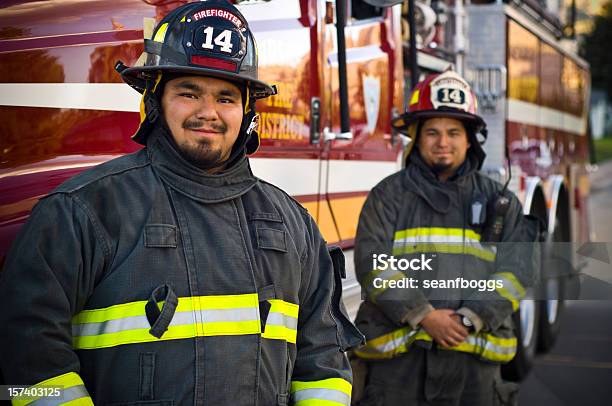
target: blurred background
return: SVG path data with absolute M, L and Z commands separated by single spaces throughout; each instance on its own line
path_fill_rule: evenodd
M 612 225 L 612 1 L 595 0 L 232 0 L 246 16 L 258 42 L 260 79 L 277 85 L 280 94 L 259 103 L 261 147 L 250 161 L 256 175 L 286 190 L 310 212 L 327 241 L 346 250 L 348 278 L 344 282 L 344 302 L 353 317 L 362 298 L 354 273 L 352 255 L 359 213 L 368 193 L 381 179 L 404 167 L 403 151 L 410 141 L 391 130 L 391 120 L 405 110 L 412 86 L 427 75 L 452 68 L 468 79 L 478 99 L 479 111 L 489 126 L 484 173 L 504 183 L 519 196 L 526 212 L 540 218 L 544 227 L 539 240 L 546 245 L 541 290 L 523 302 L 515 316 L 520 345 L 516 358 L 503 370 L 506 378 L 522 382 L 520 405 L 611 405 L 612 399 L 612 269 L 610 262 Z M 114 68 L 117 59 L 132 67 L 141 57 L 143 37 L 150 37 L 153 25 L 183 0 L 4 0 L 0 2 L 0 271 L 16 234 L 39 199 L 78 172 L 143 147 L 130 140 L 138 126 L 140 94 L 123 83 Z

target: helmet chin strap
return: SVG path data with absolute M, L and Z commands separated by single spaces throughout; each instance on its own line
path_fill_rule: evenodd
M 259 115 L 254 111 L 254 104 L 249 111 L 243 118 L 238 138 L 235 142 L 229 157 L 218 166 L 224 165 L 228 168 L 232 166 L 246 155 L 250 155 L 256 151 L 259 145 L 259 137 L 256 130 L 259 120 Z

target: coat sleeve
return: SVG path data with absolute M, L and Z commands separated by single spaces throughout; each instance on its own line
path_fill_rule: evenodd
M 414 329 L 420 322 L 433 308 L 421 291 L 417 289 L 400 289 L 388 288 L 386 282 L 403 278 L 405 274 L 398 270 L 384 269 L 375 269 L 372 255 L 384 255 L 391 256 L 393 251 L 394 226 L 397 213 L 389 201 L 390 195 L 385 201 L 385 196 L 382 190 L 375 188 L 370 193 L 365 203 L 360 216 L 355 245 L 355 264 L 357 277 L 368 300 L 375 304 L 391 321 L 398 325 L 410 323 Z
M 0 363 L 6 384 L 54 386 L 62 387 L 62 402 L 77 398 L 84 404 L 91 404 L 91 400 L 79 374 L 79 360 L 72 347 L 71 319 L 74 314 L 81 310 L 94 285 L 95 274 L 102 270 L 109 247 L 102 244 L 99 228 L 88 216 L 84 207 L 76 198 L 59 193 L 41 200 L 32 212 L 29 221 L 23 226 L 8 255 L 0 280 L 0 325 L 5 326 L 0 337 Z M 54 398 L 44 399 L 53 404 Z
M 495 269 L 488 279 L 496 282 L 496 288 L 490 291 L 476 292 L 463 301 L 462 305 L 477 315 L 482 321 L 484 330 L 496 330 L 508 316 L 518 309 L 520 300 L 525 294 L 526 289 L 534 285 L 537 273 L 532 265 L 533 251 L 536 246 L 533 241 L 529 241 L 525 238 L 526 234 L 526 226 L 521 204 L 515 194 L 509 194 L 510 206 L 504 218 L 504 224 L 500 243 L 495 244 L 496 250 Z
M 310 216 L 306 215 L 308 247 L 302 256 L 302 286 L 300 290 L 300 305 L 298 321 L 297 346 L 297 356 L 293 370 L 291 386 L 291 402 L 296 405 L 335 404 L 350 405 L 352 378 L 351 369 L 345 352 L 352 347 L 363 343 L 363 336 L 349 320 L 341 300 L 342 287 L 341 276 L 344 272 L 344 258 L 340 249 L 329 251 L 314 222 Z

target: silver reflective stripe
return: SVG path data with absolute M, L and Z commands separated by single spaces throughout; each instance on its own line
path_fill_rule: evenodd
M 350 396 L 338 390 L 326 389 L 315 388 L 313 389 L 306 389 L 300 390 L 296 392 L 292 395 L 294 403 L 296 403 L 300 401 L 316 399 L 319 400 L 325 400 L 337 402 L 343 405 L 350 406 Z
M 514 346 L 503 346 L 497 345 L 481 337 L 468 336 L 465 341 L 467 343 L 473 345 L 498 354 L 507 355 L 511 355 L 515 353 L 516 349 Z
M 503 281 L 503 289 L 505 289 L 511 296 L 517 300 L 519 300 L 522 296 L 520 292 L 518 291 L 514 285 L 511 280 L 502 275 L 496 274 L 492 275 L 498 278 L 498 279 Z
M 73 337 L 88 336 L 93 336 L 124 331 L 140 329 L 150 329 L 151 327 L 146 317 L 147 316 L 132 316 L 127 318 L 116 319 L 98 323 L 86 323 L 73 325 L 72 329 Z M 175 314 L 170 325 L 180 325 L 193 324 L 194 322 L 193 312 L 185 312 L 175 313 Z
M 398 276 L 402 279 L 405 275 L 405 274 L 397 270 L 395 270 L 390 268 L 382 272 L 377 275 L 373 276 L 374 279 L 379 278 L 380 278 L 384 280 L 390 280 L 394 279 L 394 277 Z M 373 271 L 372 274 L 375 272 L 377 271 Z
M 73 336 L 93 336 L 103 334 L 135 329 L 150 328 L 149 322 L 145 316 L 133 316 L 120 319 L 110 320 L 104 322 L 94 323 L 77 324 L 72 326 L 72 332 Z
M 419 330 L 412 330 L 407 334 L 375 347 L 368 347 L 375 350 L 380 353 L 385 353 L 393 351 L 400 347 L 402 345 L 408 342 L 410 338 L 416 334 Z
M 213 322 L 234 322 L 255 320 L 259 320 L 258 309 L 254 308 L 240 308 L 236 309 L 211 309 L 195 311 L 178 312 L 174 314 L 170 326 L 187 325 L 195 323 L 194 314 L 202 323 Z M 87 323 L 72 325 L 72 331 L 73 337 L 90 336 L 95 336 L 99 335 L 139 329 L 149 329 L 152 327 L 144 315 L 142 316 L 134 316 L 97 323 Z
M 461 236 L 438 236 L 422 235 L 424 236 L 408 237 L 394 241 L 394 248 L 403 248 L 412 244 L 446 244 L 460 246 L 463 244 L 466 246 L 472 247 L 476 249 L 496 253 L 496 247 L 492 246 L 486 246 L 482 244 L 477 240 L 465 237 L 465 242 Z
M 29 406 L 53 406 L 65 403 L 74 400 L 90 396 L 87 390 L 84 385 L 77 385 L 61 390 L 61 395 L 57 397 L 49 397 L 41 398 L 29 404 Z
M 298 321 L 297 319 L 279 312 L 270 312 L 266 320 L 266 325 L 271 325 L 284 326 L 288 328 L 293 330 L 297 330 Z
M 201 310 L 199 311 L 202 317 L 203 323 L 212 322 L 237 322 L 244 321 L 259 320 L 258 309 L 256 308 L 235 308 L 231 309 L 213 309 Z
M 477 243 L 480 241 L 467 237 L 463 238 L 463 236 L 445 235 L 419 235 L 415 236 L 407 237 L 394 241 L 395 246 L 400 245 L 400 246 L 411 243 L 457 243 L 470 242 Z

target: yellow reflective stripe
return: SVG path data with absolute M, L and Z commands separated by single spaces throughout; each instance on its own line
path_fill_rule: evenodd
M 367 341 L 366 345 L 355 350 L 355 354 L 361 358 L 366 359 L 390 359 L 402 353 L 408 352 L 410 346 L 413 342 L 418 340 L 425 341 L 433 341 L 432 337 L 422 329 L 414 330 L 409 327 L 405 327 L 371 340 Z M 450 350 L 470 353 L 475 354 L 492 361 L 501 362 L 506 362 L 511 360 L 515 355 L 517 342 L 516 338 L 506 338 L 498 337 L 485 333 L 481 333 L 477 335 L 470 334 L 463 343 L 447 349 Z
M 501 296 L 509 301 L 510 301 L 512 308 L 513 312 L 519 309 L 519 300 L 515 299 L 511 293 L 509 292 L 504 288 L 496 288 L 497 293 Z
M 62 392 L 71 389 L 69 388 L 82 387 L 76 392 L 79 393 L 79 398 L 75 399 L 66 399 L 72 402 L 71 404 L 93 405 L 93 403 L 88 395 L 81 378 L 76 372 L 69 372 L 46 380 L 29 387 L 32 388 L 39 388 L 44 387 L 48 388 L 53 387 L 60 387 Z M 56 396 L 52 397 L 48 396 L 31 396 L 33 397 L 21 398 L 23 399 L 15 398 L 12 400 L 12 404 L 18 406 L 27 405 L 37 401 L 41 401 L 45 402 L 53 400 L 58 400 L 62 398 Z M 80 403 L 73 403 L 78 401 Z M 68 404 L 67 402 L 62 404 Z
M 252 294 L 230 295 L 200 296 L 196 297 L 183 297 L 179 298 L 179 303 L 176 310 L 178 312 L 193 310 L 231 309 L 254 307 L 258 308 L 259 305 L 257 293 Z
M 159 42 L 163 43 L 164 41 L 166 32 L 168 27 L 168 23 L 165 23 L 161 25 L 157 31 L 153 39 L 153 41 Z
M 374 300 L 379 296 L 389 289 L 388 285 L 386 288 L 383 284 L 383 286 L 379 288 L 373 287 L 374 288 L 368 290 L 370 298 Z M 406 276 L 402 272 L 398 271 L 394 271 L 394 273 L 389 276 L 384 278 L 383 280 L 389 281 L 394 280 L 399 280 Z M 373 284 L 371 285 L 365 285 L 368 286 L 373 286 L 374 280 L 376 278 L 373 278 L 371 283 Z
M 120 345 L 181 339 L 193 338 L 201 336 L 237 335 L 258 334 L 261 328 L 259 320 L 252 321 L 232 322 L 218 322 L 200 323 L 184 325 L 170 326 L 160 339 L 149 333 L 149 329 L 137 329 L 97 335 L 91 336 L 81 336 L 73 337 L 73 345 L 74 349 L 85 349 L 106 348 Z
M 299 305 L 277 299 L 271 299 L 267 301 L 271 304 L 270 312 L 277 312 L 282 313 L 290 317 L 297 319 L 299 314 Z
M 231 335 L 240 335 L 257 334 L 261 332 L 260 320 L 253 320 L 251 321 L 229 322 L 217 322 L 197 323 L 203 327 L 202 336 Z
M 291 387 L 291 396 L 292 404 L 296 406 L 322 405 L 345 406 L 350 406 L 352 386 L 349 382 L 339 378 L 331 378 L 326 380 L 305 382 L 301 381 L 293 381 Z
M 516 338 L 504 338 L 498 337 L 488 334 L 471 335 L 463 342 L 457 346 L 449 348 L 447 350 L 451 350 L 477 354 L 491 361 L 503 362 L 507 362 L 513 359 L 516 353 L 516 348 L 517 342 Z
M 288 328 L 284 326 L 272 325 L 266 325 L 264 331 L 262 334 L 262 338 L 273 339 L 280 339 L 295 344 L 297 340 L 297 330 L 293 330 Z
M 313 381 L 292 381 L 291 386 L 291 392 L 292 394 L 298 391 L 308 389 L 326 389 L 337 390 L 342 392 L 348 395 L 351 395 L 352 385 L 347 381 L 341 378 L 330 378 L 325 380 Z
M 297 339 L 297 321 L 299 313 L 299 305 L 291 303 L 278 299 L 271 299 L 267 301 L 271 304 L 266 325 L 261 337 L 269 339 L 281 339 L 295 344 Z M 271 324 L 274 319 L 277 324 Z
M 468 244 L 464 245 L 460 244 L 450 244 L 428 243 L 426 244 L 421 243 L 417 244 L 408 244 L 404 246 L 395 247 L 393 250 L 393 255 L 399 255 L 417 253 L 438 253 L 461 254 L 468 254 L 479 258 L 488 262 L 494 262 L 496 257 L 496 253 L 485 249 L 472 246 Z
M 511 283 L 512 286 L 517 293 L 519 299 L 525 296 L 526 293 L 525 289 L 513 273 L 509 272 L 499 272 L 501 273 L 497 273 L 493 274 L 493 277 L 496 277 L 501 278 Z
M 313 399 L 301 400 L 300 401 L 293 403 L 291 403 L 295 406 L 345 406 L 345 403 L 321 399 L 315 399 L 317 398 Z
M 515 275 L 509 272 L 500 272 L 492 275 L 492 278 L 498 278 L 504 282 L 504 287 L 496 289 L 497 293 L 506 299 L 511 302 L 512 307 L 513 311 L 518 310 L 519 306 L 519 301 L 525 294 L 525 289 L 517 279 Z
M 255 292 L 254 294 L 232 295 L 185 297 L 178 298 L 179 302 L 175 312 L 182 312 L 194 310 L 221 309 L 231 309 L 252 307 L 253 308 L 258 308 L 258 296 Z M 128 303 L 116 305 L 100 309 L 84 310 L 73 317 L 72 322 L 74 324 L 101 322 L 135 316 L 140 316 L 145 315 L 145 306 L 148 301 L 137 301 Z
M 355 350 L 356 355 L 365 359 L 389 359 L 394 357 L 399 354 L 407 352 L 411 344 L 416 340 L 427 341 L 432 341 L 432 339 L 427 333 L 422 330 L 414 330 L 409 327 L 405 327 L 368 341 L 365 345 Z
M 160 339 L 149 333 L 149 329 L 140 329 L 116 332 L 91 336 L 83 336 L 73 337 L 73 347 L 76 349 L 85 349 L 106 348 L 126 344 L 163 341 L 177 339 L 193 338 L 197 336 L 196 332 L 196 328 L 194 324 L 190 325 L 170 326 Z
M 421 236 L 448 236 L 461 237 L 465 236 L 466 238 L 481 241 L 481 236 L 471 229 L 455 228 L 431 227 L 422 227 L 420 228 L 413 228 L 397 231 L 395 232 L 394 239 L 397 240 L 405 238 Z
M 93 406 L 94 404 L 91 398 L 79 398 L 81 399 L 76 399 L 71 401 L 65 402 L 62 403 L 62 406 Z
M 73 317 L 72 322 L 74 324 L 92 323 L 97 322 L 97 323 L 102 322 L 129 317 L 145 315 L 145 306 L 148 301 L 138 301 L 129 303 L 121 304 L 99 309 L 84 310 Z
M 159 340 L 150 334 L 145 309 L 146 301 L 141 301 L 111 306 L 106 308 L 82 311 L 73 318 L 73 348 L 78 349 L 104 348 L 126 344 L 190 338 L 202 336 L 261 334 L 258 295 L 254 294 L 184 297 L 178 299 L 178 306 L 168 329 Z M 296 332 L 285 332 L 283 336 L 295 342 Z M 295 314 L 295 310 L 289 303 L 284 306 L 288 314 Z

